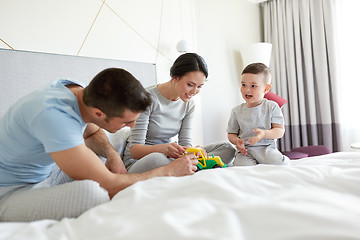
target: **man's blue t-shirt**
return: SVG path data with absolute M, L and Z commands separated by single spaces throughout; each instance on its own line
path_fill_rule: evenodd
M 48 177 L 54 166 L 54 162 L 48 153 L 60 151 L 72 148 L 84 143 L 83 135 L 83 131 L 86 125 L 81 116 L 77 100 L 75 96 L 65 85 L 72 84 L 77 84 L 83 87 L 83 84 L 66 80 L 58 80 L 42 89 L 36 91 L 22 98 L 13 105 L 10 108 L 0 121 L 0 186 L 5 186 L 40 182 Z

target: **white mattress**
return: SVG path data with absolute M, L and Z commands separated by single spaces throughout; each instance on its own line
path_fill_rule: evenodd
M 28 223 L 0 223 L 0 239 L 108 239 L 164 239 L 168 240 L 183 239 L 226 239 L 249 240 L 274 239 L 278 240 L 305 239 L 360 239 L 360 152 L 342 152 L 294 161 L 288 166 L 278 166 L 260 165 L 252 167 L 236 167 L 201 171 L 192 176 L 178 178 L 172 177 L 160 177 L 137 183 L 116 195 L 112 201 L 94 208 L 75 219 L 64 219 L 60 221 L 46 220 Z

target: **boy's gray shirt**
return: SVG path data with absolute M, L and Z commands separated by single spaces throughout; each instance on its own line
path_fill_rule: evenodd
M 247 141 L 250 137 L 256 136 L 252 129 L 258 128 L 267 130 L 271 129 L 271 125 L 272 123 L 284 125 L 284 120 L 282 112 L 280 108 L 276 102 L 267 99 L 263 99 L 262 103 L 258 106 L 250 108 L 247 107 L 245 102 L 236 107 L 232 109 L 231 115 L 228 124 L 227 132 L 230 133 L 237 134 L 239 138 L 245 141 L 245 146 L 266 146 L 271 144 L 275 144 L 275 139 L 262 139 L 254 145 L 250 145 Z

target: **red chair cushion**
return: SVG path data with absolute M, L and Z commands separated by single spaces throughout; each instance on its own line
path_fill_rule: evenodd
M 264 99 L 265 98 L 269 100 L 276 101 L 274 102 L 278 103 L 279 107 L 281 108 L 284 104 L 288 102 L 287 100 L 269 91 L 270 92 L 268 92 L 264 95 Z
M 309 156 L 308 154 L 300 152 L 286 151 L 288 152 L 283 152 L 283 156 L 284 155 L 288 157 L 292 160 L 294 160 L 304 158 Z
M 307 146 L 295 148 L 291 149 L 292 152 L 300 152 L 308 154 L 309 157 L 313 156 L 317 156 L 331 153 L 330 149 L 327 147 L 323 145 L 316 145 L 312 146 Z

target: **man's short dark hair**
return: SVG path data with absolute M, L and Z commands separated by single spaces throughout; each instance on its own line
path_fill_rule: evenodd
M 95 76 L 88 86 L 84 88 L 83 100 L 86 105 L 93 107 L 98 108 L 107 115 L 108 118 L 115 117 L 123 117 L 124 110 L 128 109 L 133 112 L 144 112 L 151 103 L 151 96 L 144 88 L 140 82 L 131 74 L 124 69 L 116 68 L 110 68 L 102 71 Z

